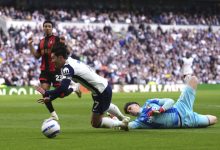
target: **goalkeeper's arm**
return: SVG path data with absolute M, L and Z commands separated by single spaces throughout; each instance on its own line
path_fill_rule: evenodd
M 153 116 L 155 114 L 159 114 L 164 112 L 172 107 L 174 103 L 174 100 L 166 98 L 162 99 L 152 100 L 148 101 L 150 104 L 150 102 L 158 104 L 160 106 L 159 110 L 150 109 L 152 110 L 147 113 L 148 116 Z
M 171 106 L 172 108 L 174 104 L 174 100 L 167 98 L 163 99 L 161 99 L 160 98 L 159 103 L 161 107 L 159 111 L 161 112 L 159 113 L 161 113 L 171 108 Z

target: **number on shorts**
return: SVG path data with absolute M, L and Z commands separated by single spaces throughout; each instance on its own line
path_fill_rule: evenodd
M 98 107 L 99 103 L 98 101 L 94 101 L 94 109 L 96 109 Z

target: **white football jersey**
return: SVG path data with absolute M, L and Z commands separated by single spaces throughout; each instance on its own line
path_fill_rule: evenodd
M 183 58 L 183 73 L 184 75 L 188 75 L 193 73 L 192 64 L 193 66 L 193 58 Z
M 73 80 L 74 82 L 78 82 L 89 90 L 94 94 L 98 94 L 102 93 L 105 89 L 107 87 L 108 83 L 107 79 L 104 78 L 100 76 L 89 66 L 80 61 L 77 60 L 70 57 L 68 57 L 65 64 L 62 68 L 61 70 L 63 78 L 64 80 L 65 78 Z

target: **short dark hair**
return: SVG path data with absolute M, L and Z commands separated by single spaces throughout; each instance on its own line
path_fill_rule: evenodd
M 130 105 L 135 104 L 139 105 L 140 107 L 139 103 L 135 102 L 127 102 L 124 106 L 124 110 L 125 114 L 129 114 L 128 110 L 127 110 Z
M 44 24 L 49 23 L 52 25 L 53 28 L 54 26 L 53 22 L 49 20 L 46 20 L 43 22 L 43 27 L 44 25 Z
M 55 54 L 55 56 L 63 56 L 65 60 L 66 58 L 67 60 L 69 53 L 69 52 L 66 45 L 64 43 L 60 42 L 59 42 L 55 44 L 54 45 L 51 52 Z

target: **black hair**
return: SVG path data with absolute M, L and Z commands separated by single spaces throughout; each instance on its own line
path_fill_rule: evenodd
M 124 106 L 124 110 L 125 114 L 129 114 L 128 110 L 127 110 L 130 105 L 135 104 L 139 105 L 140 107 L 139 103 L 135 102 L 127 102 Z
M 186 52 L 186 58 L 190 58 L 191 57 L 191 53 L 190 52 Z
M 53 22 L 49 20 L 45 20 L 43 23 L 43 27 L 44 25 L 44 24 L 48 23 L 52 25 L 53 28 L 54 26 Z
M 61 42 L 58 42 L 55 44 L 54 45 L 51 52 L 55 54 L 55 56 L 59 57 L 57 56 L 63 56 L 65 60 L 66 58 L 67 60 L 69 53 L 69 52 L 66 45 L 65 44 Z

